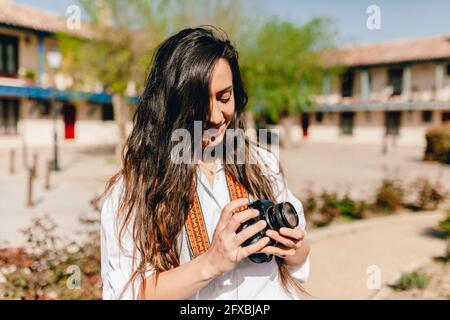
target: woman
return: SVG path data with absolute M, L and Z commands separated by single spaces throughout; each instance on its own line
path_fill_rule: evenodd
M 162 43 L 157 51 L 133 121 L 134 126 L 125 146 L 122 169 L 109 181 L 106 191 L 107 196 L 102 209 L 102 265 L 103 295 L 104 299 L 282 299 L 298 297 L 303 290 L 300 284 L 309 274 L 309 247 L 304 238 L 305 223 L 302 205 L 286 187 L 285 180 L 278 167 L 278 161 L 272 153 L 251 143 L 245 138 L 240 146 L 230 145 L 227 138 L 231 129 L 243 129 L 243 110 L 247 102 L 238 64 L 237 53 L 229 41 L 218 36 L 211 28 L 184 29 Z M 258 210 L 243 208 L 248 202 L 264 198 L 277 202 L 288 201 L 293 204 L 300 217 L 299 227 L 270 230 L 255 243 L 244 247 L 244 242 L 266 228 L 266 223 L 261 221 L 239 231 L 240 224 L 257 216 Z M 192 208 L 200 217 L 204 232 L 203 238 L 197 237 L 204 246 L 195 254 L 189 223 Z M 200 148 L 190 139 L 174 139 L 174 134 L 180 130 L 194 136 L 198 122 L 202 131 Z M 263 253 L 277 257 L 268 262 L 255 263 L 246 258 L 255 253 Z M 181 145 L 187 149 L 192 161 L 177 161 L 173 151 Z M 228 188 L 231 182 L 248 197 L 232 199 Z M 234 151 L 244 152 L 245 160 L 240 163 L 228 155 Z M 276 240 L 280 245 L 272 246 L 268 239 Z

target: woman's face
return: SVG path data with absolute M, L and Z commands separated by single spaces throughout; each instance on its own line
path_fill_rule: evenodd
M 223 139 L 226 130 L 233 118 L 235 108 L 235 104 L 233 90 L 233 82 L 231 69 L 227 60 L 220 58 L 215 65 L 212 74 L 210 93 L 210 117 L 205 122 L 203 128 L 203 147 L 210 147 L 220 143 Z

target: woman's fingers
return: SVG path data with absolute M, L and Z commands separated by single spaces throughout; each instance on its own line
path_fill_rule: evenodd
M 264 237 L 257 241 L 257 242 L 245 247 L 242 247 L 239 249 L 238 258 L 239 261 L 257 252 L 261 252 L 262 249 L 267 246 L 267 245 L 270 241 L 270 238 L 266 237 Z
M 233 233 L 238 229 L 241 224 L 250 219 L 253 218 L 257 217 L 259 215 L 259 211 L 254 209 L 248 209 L 243 211 L 236 213 L 228 220 L 228 224 L 225 230 L 229 233 Z
M 253 236 L 257 233 L 264 230 L 264 229 L 267 225 L 266 221 L 262 220 L 258 222 L 251 225 L 239 232 L 236 236 L 236 244 L 240 246 L 240 245 Z
M 286 237 L 274 230 L 268 230 L 266 233 L 267 237 L 268 236 L 277 242 L 282 244 L 287 247 L 292 248 L 293 248 L 297 245 L 296 244 L 292 239 L 293 238 Z
M 246 198 L 239 198 L 241 199 L 234 200 L 227 204 L 223 209 L 221 213 L 221 215 L 216 227 L 216 231 L 220 231 L 227 226 L 228 221 L 230 220 L 234 213 L 235 212 L 242 206 L 248 204 L 248 199 Z
M 292 256 L 295 254 L 296 250 L 292 248 L 283 248 L 272 246 L 267 246 L 260 250 L 260 252 L 268 254 L 270 254 L 283 258 L 287 256 Z
M 297 240 L 303 240 L 305 235 L 304 231 L 298 228 L 288 228 L 284 227 L 279 230 L 279 232 L 280 234 Z

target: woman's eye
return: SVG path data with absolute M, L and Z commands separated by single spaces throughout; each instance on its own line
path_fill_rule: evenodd
M 230 96 L 226 96 L 228 97 L 220 97 L 218 100 L 223 103 L 227 103 L 230 99 Z

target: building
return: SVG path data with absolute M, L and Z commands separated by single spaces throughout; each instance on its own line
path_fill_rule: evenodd
M 111 95 L 104 91 L 101 85 L 96 88 L 87 88 L 81 92 L 71 90 L 73 81 L 70 77 L 49 67 L 50 59 L 60 59 L 55 34 L 59 32 L 69 32 L 82 37 L 79 30 L 69 30 L 66 26 L 66 18 L 52 13 L 4 0 L 0 0 L 0 148 L 20 147 L 24 143 L 29 146 L 49 146 L 53 144 L 54 128 L 57 128 L 59 144 L 70 145 L 114 144 L 117 139 L 117 124 L 115 126 Z
M 303 140 L 331 142 L 370 143 L 381 144 L 391 140 L 399 145 L 410 145 L 421 146 L 425 144 L 424 135 L 427 128 L 450 120 L 450 36 L 437 36 L 342 48 L 325 53 L 326 66 L 343 68 L 342 74 L 325 77 L 322 95 L 315 97 L 316 105 L 312 111 L 304 112 L 295 119 L 290 131 L 294 140 Z M 65 17 L 5 0 L 0 0 L 0 147 L 49 146 L 53 143 L 54 131 L 56 126 L 59 144 L 80 146 L 114 144 L 118 139 L 118 131 L 115 123 L 111 97 L 100 84 L 96 88 L 86 87 L 82 92 L 73 90 L 73 81 L 70 77 L 50 68 L 48 63 L 57 49 L 56 32 L 69 32 L 81 37 L 89 37 L 85 30 L 68 30 Z
M 450 121 L 450 36 L 438 36 L 432 37 L 393 41 L 369 45 L 341 48 L 325 54 L 327 66 L 342 67 L 340 75 L 325 77 L 322 95 L 316 97 L 316 107 L 314 112 L 302 114 L 300 120 L 303 138 L 313 141 L 369 143 L 381 144 L 385 141 L 392 141 L 399 145 L 408 145 L 423 146 L 425 142 L 425 131 L 431 126 Z

